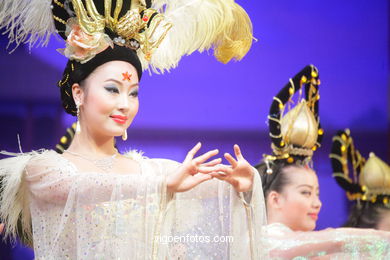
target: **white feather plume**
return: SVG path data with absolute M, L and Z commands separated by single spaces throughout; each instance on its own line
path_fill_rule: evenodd
M 34 46 L 46 46 L 49 41 L 51 35 L 55 32 L 55 28 L 51 10 L 51 0 L 0 0 L 0 29 L 5 29 L 5 33 L 8 34 L 9 44 L 15 43 L 16 47 L 22 44 L 29 44 L 30 48 Z
M 23 180 L 25 167 L 30 159 L 32 154 L 10 154 L 5 152 L 1 152 L 2 154 L 17 155 L 18 156 L 1 160 L 0 163 L 0 174 L 1 186 L 2 188 L 0 192 L 0 219 L 5 223 L 5 237 L 9 237 L 13 240 L 19 235 L 23 235 L 29 242 L 32 236 L 31 225 L 31 219 L 28 201 L 28 191 L 27 187 L 24 187 L 25 183 Z M 17 234 L 18 219 L 22 220 L 22 232 L 25 234 Z

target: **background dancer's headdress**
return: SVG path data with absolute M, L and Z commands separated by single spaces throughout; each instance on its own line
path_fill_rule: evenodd
M 76 123 L 73 123 L 71 126 L 66 129 L 66 131 L 65 135 L 60 138 L 60 142 L 56 145 L 55 150 L 58 153 L 62 154 L 70 145 L 74 137 L 76 130 Z
M 371 152 L 367 161 L 356 148 L 349 129 L 343 131 L 341 130 L 333 137 L 332 150 L 330 155 L 333 171 L 333 175 L 340 187 L 341 187 L 345 190 L 349 200 L 366 201 L 372 203 L 378 203 L 390 208 L 390 166 L 372 153 Z
M 271 147 L 273 151 L 273 155 L 265 155 L 264 161 L 267 165 L 275 161 L 283 161 L 288 164 L 292 163 L 304 165 L 311 161 L 313 153 L 320 145 L 323 134 L 323 130 L 320 125 L 318 113 L 319 91 L 319 86 L 320 82 L 319 77 L 318 70 L 314 65 L 309 65 L 296 74 L 273 99 L 268 118 L 269 132 L 272 142 Z M 296 105 L 291 109 L 292 96 L 299 91 L 300 96 Z M 300 97 L 304 85 L 305 98 Z M 272 173 L 272 170 L 268 167 L 268 173 Z

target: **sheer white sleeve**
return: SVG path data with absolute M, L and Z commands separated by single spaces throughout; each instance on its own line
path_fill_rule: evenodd
M 273 223 L 264 228 L 264 233 L 263 240 L 267 247 L 267 258 L 272 259 L 293 259 L 296 257 L 305 257 L 302 259 L 311 259 L 317 257 L 330 257 L 328 259 L 388 259 L 390 256 L 390 232 L 367 229 L 341 228 L 333 229 L 326 229 L 321 231 L 303 232 L 294 232 L 290 229 L 282 224 L 278 223 Z
M 157 164 L 146 160 L 140 163 L 142 171 L 138 174 L 120 174 L 85 172 L 78 172 L 74 166 L 63 158 L 53 152 L 48 153 L 31 158 L 26 168 L 25 178 L 30 195 L 30 206 L 32 221 L 34 244 L 34 250 L 37 258 L 42 257 L 49 259 L 142 259 L 150 255 L 153 250 L 153 236 L 156 232 L 164 212 L 166 203 L 166 190 L 164 170 Z
M 262 252 L 261 241 L 261 226 L 265 224 L 266 218 L 262 188 L 260 179 L 256 170 L 254 169 L 254 183 L 252 191 L 245 193 L 237 193 L 231 185 L 225 182 L 214 179 L 204 183 L 187 192 L 175 194 L 175 199 L 168 203 L 166 223 L 161 232 L 156 238 L 158 242 L 168 245 L 164 248 L 169 259 L 259 259 Z

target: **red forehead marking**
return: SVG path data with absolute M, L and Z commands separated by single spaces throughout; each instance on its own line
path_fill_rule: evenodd
M 122 74 L 123 78 L 122 81 L 128 80 L 126 81 L 131 81 L 131 77 L 132 75 L 127 72 L 123 73 Z

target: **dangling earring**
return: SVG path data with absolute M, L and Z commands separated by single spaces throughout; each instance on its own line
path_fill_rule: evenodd
M 80 104 L 78 103 L 76 103 L 77 113 L 77 118 L 76 129 L 76 133 L 80 133 L 81 132 L 80 119 Z
M 125 130 L 122 136 L 122 140 L 125 141 L 127 140 L 127 131 Z

